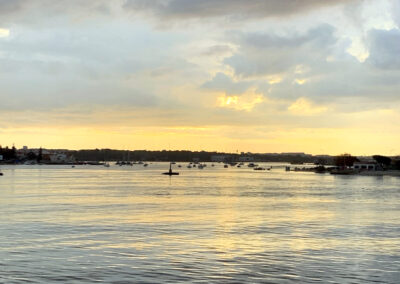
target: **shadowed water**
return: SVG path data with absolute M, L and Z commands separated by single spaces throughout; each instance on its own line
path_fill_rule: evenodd
M 145 168 L 139 165 L 131 167 L 61 166 L 0 166 L 4 176 L 0 178 L 0 283 L 180 283 L 400 283 L 400 178 L 320 175 L 311 173 L 284 172 L 282 168 L 258 172 L 246 167 L 224 169 L 221 164 L 201 170 L 180 168 L 181 175 L 170 177 L 160 174 L 169 168 L 167 164 L 157 163 Z

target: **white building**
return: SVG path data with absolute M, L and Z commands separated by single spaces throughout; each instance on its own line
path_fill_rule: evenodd
M 378 166 L 377 163 L 371 162 L 355 162 L 353 166 L 354 169 L 357 170 L 370 171 L 374 171 L 378 170 Z
M 51 163 L 72 163 L 76 162 L 76 159 L 74 157 L 74 156 L 63 153 L 53 153 L 48 155 L 49 158 Z

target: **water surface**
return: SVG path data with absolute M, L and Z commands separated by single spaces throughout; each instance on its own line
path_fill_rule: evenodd
M 214 283 L 400 283 L 400 178 L 388 177 L 336 176 L 284 171 L 282 167 L 274 167 L 272 171 L 258 172 L 246 167 L 224 169 L 221 164 L 201 170 L 180 168 L 181 175 L 171 177 L 160 175 L 168 168 L 167 164 L 155 163 L 146 168 L 138 164 L 132 167 L 66 166 L 0 166 L 4 176 L 0 178 L 0 283 L 7 283 Z

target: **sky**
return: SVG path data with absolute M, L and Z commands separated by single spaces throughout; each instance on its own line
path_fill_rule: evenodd
M 33 147 L 80 149 L 104 148 L 123 149 L 175 150 L 179 149 L 233 152 L 304 152 L 317 154 L 400 155 L 400 19 L 400 0 L 251 0 L 68 0 L 0 0 L 0 144 Z

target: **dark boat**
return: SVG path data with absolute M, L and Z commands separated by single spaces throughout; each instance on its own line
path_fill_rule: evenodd
M 262 171 L 266 169 L 262 167 L 254 167 L 254 170 L 258 171 Z
M 3 176 L 3 173 L 0 172 L 0 176 Z
M 172 169 L 172 163 L 170 163 L 170 167 L 168 172 L 161 173 L 164 175 L 169 175 L 170 176 L 175 175 L 179 175 L 179 173 L 177 172 L 173 172 Z

